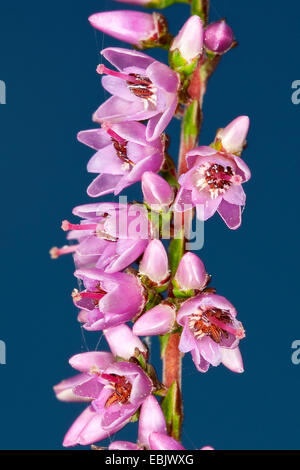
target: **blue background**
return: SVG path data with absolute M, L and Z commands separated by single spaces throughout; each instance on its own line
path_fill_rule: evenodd
M 60 221 L 70 217 L 72 207 L 88 200 L 84 190 L 92 178 L 86 172 L 86 164 L 92 152 L 76 142 L 76 131 L 92 127 L 91 114 L 106 97 L 95 72 L 101 48 L 120 43 L 94 32 L 87 22 L 88 15 L 101 10 L 127 7 L 111 1 L 53 1 L 45 7 L 40 1 L 2 3 L 0 9 L 0 78 L 7 84 L 7 105 L 0 105 L 1 227 L 1 301 L 0 338 L 7 343 L 7 365 L 0 366 L 0 449 L 60 449 L 63 435 L 81 409 L 81 405 L 58 403 L 53 396 L 51 386 L 72 373 L 67 361 L 70 356 L 95 346 L 100 335 L 90 333 L 84 342 L 70 295 L 75 284 L 72 259 L 66 257 L 55 262 L 48 258 L 50 246 L 64 244 L 64 234 L 60 232 Z M 226 16 L 241 45 L 226 55 L 210 83 L 204 106 L 205 119 L 201 139 L 202 144 L 210 144 L 217 128 L 225 125 L 238 115 L 249 114 L 252 123 L 245 158 L 253 172 L 253 178 L 247 185 L 248 202 L 241 228 L 235 232 L 229 231 L 217 216 L 205 224 L 205 244 L 200 254 L 213 278 L 213 285 L 234 303 L 248 335 L 241 345 L 246 371 L 243 375 L 235 375 L 221 366 L 203 375 L 197 373 L 189 356 L 184 361 L 185 430 L 182 441 L 190 449 L 209 444 L 218 449 L 299 449 L 299 368 L 291 363 L 291 343 L 300 337 L 300 315 L 298 302 L 299 254 L 298 248 L 299 134 L 300 107 L 291 103 L 291 82 L 299 78 L 299 25 L 300 3 L 294 0 L 284 9 L 281 0 L 265 1 L 212 0 L 211 20 Z M 176 5 L 166 10 L 172 32 L 176 33 L 190 13 L 186 5 Z M 178 144 L 178 122 L 170 125 L 173 152 Z M 119 434 L 135 440 L 136 427 L 132 425 Z M 140 188 L 136 185 L 129 194 L 138 198 Z

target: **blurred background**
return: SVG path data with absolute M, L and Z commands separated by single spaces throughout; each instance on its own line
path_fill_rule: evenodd
M 0 365 L 0 449 L 60 449 L 64 434 L 83 407 L 79 405 L 58 403 L 53 395 L 52 386 L 73 373 L 68 363 L 69 356 L 95 348 L 100 339 L 100 349 L 107 347 L 100 333 L 82 333 L 70 295 L 77 282 L 71 275 L 74 269 L 71 256 L 51 262 L 47 251 L 54 245 L 64 245 L 65 238 L 60 229 L 61 221 L 69 217 L 74 206 L 89 201 L 85 191 L 93 176 L 86 173 L 86 164 L 93 151 L 76 142 L 76 132 L 93 127 L 91 114 L 107 96 L 95 71 L 101 48 L 121 43 L 94 31 L 87 21 L 88 15 L 103 10 L 133 8 L 110 0 L 77 2 L 53 0 L 47 7 L 36 0 L 25 2 L 2 2 L 0 8 L 0 77 L 7 85 L 7 105 L 0 105 L 1 237 L 1 298 L 0 337 L 7 345 L 7 365 Z M 292 363 L 292 342 L 300 338 L 300 319 L 298 302 L 299 230 L 299 149 L 300 107 L 291 103 L 292 81 L 300 79 L 298 51 L 300 38 L 299 18 L 300 4 L 295 0 L 291 1 L 288 8 L 279 0 L 260 2 L 232 0 L 211 0 L 211 21 L 225 16 L 234 31 L 240 46 L 226 54 L 210 82 L 204 105 L 204 123 L 200 141 L 202 145 L 212 142 L 217 129 L 224 126 L 238 115 L 249 114 L 252 123 L 247 148 L 243 156 L 253 172 L 253 177 L 246 187 L 248 201 L 241 228 L 235 232 L 228 230 L 217 215 L 205 224 L 205 245 L 199 253 L 213 279 L 212 284 L 235 305 L 248 335 L 241 345 L 245 366 L 245 374 L 235 375 L 223 367 L 211 368 L 205 376 L 197 372 L 189 356 L 184 359 L 183 388 L 185 402 L 184 445 L 190 449 L 211 445 L 217 449 L 299 449 L 299 401 L 300 367 Z M 179 4 L 165 10 L 172 33 L 176 34 L 190 14 L 188 6 Z M 168 129 L 171 139 L 171 153 L 175 156 L 179 138 L 179 124 L 174 121 Z M 117 437 L 136 440 L 136 425 L 129 425 Z M 140 198 L 140 190 L 138 184 L 128 191 L 129 197 Z M 166 54 L 153 50 L 153 55 L 166 61 Z M 153 361 L 158 362 L 157 352 Z

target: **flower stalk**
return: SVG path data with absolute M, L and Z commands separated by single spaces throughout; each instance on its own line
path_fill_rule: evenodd
M 159 13 L 122 10 L 96 13 L 88 19 L 94 28 L 134 46 L 135 50 L 116 47 L 107 48 L 100 52 L 109 65 L 102 63 L 97 68 L 103 87 L 112 96 L 93 113 L 96 128 L 78 133 L 78 141 L 96 151 L 88 163 L 87 172 L 97 174 L 86 191 L 94 199 L 110 194 L 116 196 L 133 184 L 140 182 L 143 196 L 142 201 L 128 204 L 120 197 L 118 202 L 95 202 L 75 207 L 73 213 L 81 222 L 63 221 L 62 226 L 72 244 L 51 250 L 52 259 L 72 253 L 76 267 L 75 274 L 80 286 L 72 292 L 73 303 L 79 310 L 77 318 L 85 330 L 91 332 L 102 331 L 110 351 L 93 351 L 73 356 L 69 364 L 80 373 L 55 385 L 54 391 L 59 401 L 88 402 L 87 407 L 67 432 L 63 446 L 94 444 L 113 435 L 131 422 L 139 421 L 137 442 L 117 441 L 110 443 L 109 450 L 184 450 L 180 441 L 183 421 L 182 360 L 183 354 L 190 353 L 196 369 L 202 373 L 221 364 L 237 374 L 244 371 L 242 357 L 238 346 L 245 333 L 234 306 L 209 285 L 211 279 L 201 259 L 188 248 L 194 215 L 202 222 L 218 212 L 229 229 L 235 230 L 240 226 L 246 198 L 242 185 L 250 179 L 251 173 L 241 156 L 246 144 L 249 122 L 248 116 L 240 116 L 218 131 L 211 146 L 198 146 L 203 117 L 203 102 L 209 78 L 214 72 L 222 56 L 235 45 L 233 32 L 223 19 L 208 26 L 209 0 L 116 0 L 123 3 L 153 8 L 164 8 L 176 3 L 188 3 L 191 8 L 191 15 L 174 38 L 168 32 L 167 19 Z M 178 166 L 168 153 L 169 139 L 166 128 L 175 115 L 182 119 Z M 163 371 L 161 380 L 150 361 L 149 340 L 153 335 L 160 338 Z M 152 46 L 169 50 L 169 66 L 140 51 Z

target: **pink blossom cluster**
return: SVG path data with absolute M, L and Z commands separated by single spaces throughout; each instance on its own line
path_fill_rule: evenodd
M 76 268 L 75 275 L 80 287 L 72 292 L 73 301 L 78 310 L 78 321 L 87 332 L 103 331 L 110 350 L 83 353 L 70 358 L 70 366 L 79 373 L 53 387 L 60 401 L 87 402 L 87 407 L 75 421 L 65 436 L 64 446 L 87 445 L 97 443 L 116 433 L 131 421 L 139 417 L 138 437 L 136 442 L 113 442 L 108 449 L 133 450 L 183 450 L 180 442 L 170 435 L 159 399 L 166 391 L 149 362 L 149 352 L 142 338 L 152 336 L 166 337 L 175 332 L 180 333 L 179 351 L 190 354 L 197 370 L 205 374 L 211 366 L 223 365 L 237 373 L 243 372 L 243 363 L 238 342 L 246 335 L 234 305 L 208 285 L 211 279 L 202 261 L 195 253 L 185 252 L 173 270 L 172 255 L 167 253 L 166 246 L 159 238 L 161 226 L 165 221 L 194 208 L 198 218 L 204 221 L 218 213 L 230 229 L 237 229 L 241 224 L 241 215 L 247 199 L 242 185 L 250 179 L 250 172 L 241 155 L 246 144 L 249 122 L 248 116 L 239 116 L 217 133 L 211 146 L 195 146 L 186 153 L 187 171 L 177 179 L 168 154 L 167 126 L 183 105 L 182 99 L 183 79 L 195 73 L 198 64 L 204 62 L 210 54 L 221 55 L 234 45 L 233 30 L 223 21 L 204 26 L 199 16 L 192 15 L 175 38 L 170 35 L 166 20 L 161 14 L 118 10 L 93 14 L 89 20 L 94 28 L 132 45 L 138 49 L 107 48 L 100 52 L 106 61 L 97 67 L 97 73 L 102 75 L 102 86 L 112 96 L 96 110 L 93 116 L 96 128 L 78 133 L 78 140 L 95 151 L 88 164 L 87 171 L 96 175 L 86 191 L 93 199 L 109 194 L 117 195 L 134 183 L 141 182 L 143 202 L 129 204 L 120 202 L 95 202 L 75 207 L 72 214 L 81 220 L 75 223 L 64 220 L 61 228 L 67 232 L 68 245 L 50 250 L 53 258 L 72 252 Z M 137 50 L 148 47 L 167 47 L 172 57 L 168 66 Z M 147 0 L 127 2 L 147 6 Z M 157 213 L 157 221 L 149 214 Z

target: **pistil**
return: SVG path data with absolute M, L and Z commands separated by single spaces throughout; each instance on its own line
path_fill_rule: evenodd
M 55 247 L 52 248 L 49 253 L 52 259 L 56 259 L 60 257 L 61 256 L 69 254 L 76 252 L 77 249 L 79 245 L 77 244 L 73 244 L 75 245 L 68 245 L 61 248 Z
M 77 224 L 71 224 L 69 221 L 65 220 L 64 220 L 61 227 L 63 231 L 78 230 L 84 231 L 85 230 L 94 230 L 96 231 L 98 227 L 98 224 L 85 224 L 81 225 Z
M 127 74 L 109 69 L 104 64 L 100 64 L 97 68 L 97 73 L 101 75 L 105 74 L 119 78 L 128 82 L 131 84 L 142 85 L 149 85 L 149 81 L 150 80 L 145 77 L 141 77 L 134 74 Z

